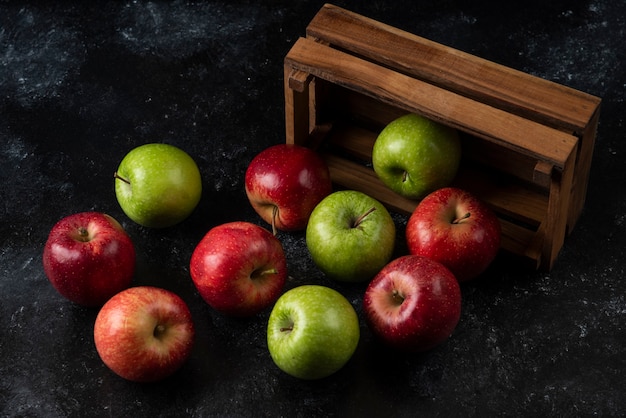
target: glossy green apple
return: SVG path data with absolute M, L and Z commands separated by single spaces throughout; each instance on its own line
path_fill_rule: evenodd
M 452 128 L 415 114 L 408 114 L 393 121 L 382 130 L 376 140 L 372 150 L 372 161 L 374 170 L 382 182 L 393 191 L 409 199 L 420 199 L 430 192 L 450 184 L 456 175 L 461 157 L 461 144 L 457 131 Z
M 386 208 L 377 200 L 359 191 L 344 190 L 331 193 L 317 205 L 310 216 L 306 231 L 306 243 L 314 262 L 325 274 L 334 279 L 347 282 L 361 282 L 369 280 L 390 260 L 394 249 L 396 231 L 394 222 Z
M 117 199 L 121 207 L 128 217 L 139 224 L 148 227 L 160 228 L 175 225 L 188 217 L 198 204 L 202 193 L 202 186 L 200 172 L 194 160 L 184 151 L 174 146 L 160 143 L 152 143 L 139 146 L 130 151 L 122 160 L 115 174 L 115 191 Z
M 316 285 L 304 285 L 292 289 L 283 294 L 274 305 L 269 318 L 267 332 L 268 349 L 273 360 L 280 369 L 297 378 L 310 380 L 327 377 L 342 368 L 351 358 L 358 345 L 360 334 L 358 317 L 353 307 L 345 297 L 338 292 L 328 287 Z

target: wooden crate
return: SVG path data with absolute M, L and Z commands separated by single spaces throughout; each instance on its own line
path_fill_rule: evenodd
M 326 159 L 334 182 L 342 187 L 362 191 L 386 204 L 390 209 L 410 214 L 418 202 L 400 197 L 382 184 L 371 167 L 371 150 L 378 133 L 387 123 L 406 113 L 417 113 L 457 129 L 461 134 L 463 150 L 462 164 L 454 184 L 476 194 L 489 204 L 499 216 L 503 230 L 502 248 L 530 261 L 535 268 L 551 269 L 567 235 L 575 225 L 583 209 L 599 114 L 600 99 L 573 89 L 505 67 L 422 38 L 326 3 L 308 25 L 305 38 L 298 39 L 284 59 L 286 141 L 316 148 Z

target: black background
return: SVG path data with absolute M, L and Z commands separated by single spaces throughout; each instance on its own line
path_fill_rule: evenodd
M 601 97 L 603 102 L 586 207 L 551 273 L 521 269 L 509 259 L 499 258 L 484 276 L 462 286 L 464 312 L 451 340 L 426 354 L 405 356 L 378 347 L 364 324 L 358 352 L 343 370 L 323 381 L 299 381 L 276 369 L 269 356 L 264 336 L 268 313 L 239 321 L 219 315 L 204 304 L 190 281 L 188 261 L 196 244 L 211 226 L 238 219 L 263 224 L 246 200 L 242 181 L 249 160 L 267 146 L 285 141 L 281 61 L 323 3 L 315 1 L 274 1 L 146 2 L 0 2 L 0 416 L 56 417 L 83 416 L 578 416 L 624 414 L 626 314 L 624 263 L 626 240 L 626 191 L 624 127 L 626 8 L 621 0 L 504 2 L 498 1 L 341 1 L 336 4 L 432 40 Z M 41 264 L 42 248 L 52 225 L 65 215 L 88 210 L 106 211 L 120 221 L 134 240 L 139 258 L 134 285 L 151 284 L 174 290 L 190 305 L 198 333 L 192 357 L 178 373 L 161 383 L 144 385 L 123 381 L 104 366 L 94 349 L 92 329 L 97 310 L 78 307 L 60 297 L 46 279 Z M 128 150 L 146 142 L 165 142 L 181 147 L 196 159 L 203 177 L 204 194 L 198 209 L 183 224 L 164 230 L 150 230 L 134 224 L 123 214 L 114 197 L 112 173 Z M 361 315 L 362 285 L 349 286 L 329 281 L 312 265 L 301 233 L 279 234 L 288 256 L 291 287 L 306 283 L 321 283 L 342 291 Z M 396 215 L 401 253 L 404 217 Z

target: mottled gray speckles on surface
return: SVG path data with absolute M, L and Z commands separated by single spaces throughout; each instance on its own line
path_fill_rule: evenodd
M 615 86 L 607 84 L 607 80 L 612 80 L 622 72 L 625 55 L 622 45 L 624 16 L 619 14 L 610 15 L 604 12 L 607 6 L 604 2 L 597 0 L 589 3 L 588 8 L 576 13 L 569 9 L 562 12 L 561 18 L 571 26 L 566 31 L 555 34 L 549 38 L 538 40 L 542 46 L 530 44 L 533 50 L 529 50 L 528 59 L 534 62 L 547 63 L 546 67 L 548 71 L 532 71 L 537 75 L 603 97 L 613 94 L 612 90 Z M 580 18 L 580 14 L 587 16 L 584 20 Z M 532 70 L 530 67 L 521 70 Z
M 0 213 L 5 214 L 13 213 L 32 214 L 38 211 L 41 203 L 38 196 L 34 195 L 31 191 L 32 182 L 41 180 L 42 176 L 37 170 L 38 158 L 33 150 L 20 139 L 8 136 L 3 139 L 5 145 L 0 151 L 0 185 Z M 11 228 L 9 224 L 1 223 L 0 228 L 1 234 L 0 241 L 9 237 Z M 0 136 L 5 131 L 0 123 Z
M 85 58 L 85 47 L 79 34 L 70 22 L 62 20 L 51 21 L 39 8 L 27 5 L 21 8 L 11 10 L 0 17 L 0 69 L 5 75 L 0 77 L 0 88 L 15 92 L 14 96 L 22 105 L 27 106 L 44 97 L 55 97 L 59 95 L 66 77 L 78 69 Z M 16 22 L 19 29 L 14 31 L 3 28 L 16 26 L 16 24 L 4 24 L 9 21 Z
M 585 88 L 587 92 L 603 97 L 611 93 L 609 89 L 614 87 L 606 84 L 606 80 L 611 80 L 622 71 L 625 53 L 618 52 L 624 49 L 620 47 L 622 41 L 620 36 L 607 35 L 623 29 L 623 22 L 624 16 L 616 15 L 611 16 L 600 11 L 607 6 L 602 2 L 597 0 L 590 3 L 587 10 L 579 11 L 587 16 L 584 22 L 570 9 L 564 10 L 559 17 L 561 21 L 567 22 L 569 26 L 567 30 L 542 38 L 534 39 L 530 36 L 526 51 L 520 51 L 520 55 L 525 55 L 532 65 L 522 69 L 544 78 L 576 88 Z M 543 71 L 534 70 L 538 61 L 546 66 Z M 593 39 L 603 39 L 598 43 Z
M 236 7 L 207 3 L 197 3 L 189 7 L 181 7 L 181 2 L 135 2 L 127 3 L 122 9 L 117 20 L 118 42 L 138 54 L 153 54 L 167 58 L 175 57 L 184 58 L 203 50 L 217 40 L 223 43 L 223 47 L 234 47 L 240 35 L 257 29 L 259 6 Z M 224 62 L 227 57 L 221 57 L 219 61 Z

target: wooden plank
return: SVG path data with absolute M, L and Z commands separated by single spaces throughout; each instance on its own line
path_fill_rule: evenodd
M 552 178 L 550 190 L 550 195 L 545 222 L 546 228 L 542 259 L 546 269 L 550 270 L 557 257 L 559 252 L 563 245 L 567 231 L 568 213 L 571 200 L 571 191 L 574 174 L 574 167 L 576 154 L 572 154 L 571 158 L 567 161 L 566 165 L 560 173 L 556 173 Z
M 299 88 L 297 89 L 292 88 L 293 79 L 298 79 L 303 82 L 311 81 L 307 73 L 301 72 L 295 72 L 291 66 L 284 65 L 284 86 L 285 108 L 286 143 L 298 143 L 308 138 L 309 132 L 309 124 L 308 101 L 309 103 L 308 87 L 303 85 L 293 84 Z M 301 145 L 306 145 L 302 142 Z
M 371 164 L 372 148 L 377 137 L 376 133 L 366 129 L 355 126 L 342 123 L 338 123 L 333 127 L 332 134 L 327 138 L 327 142 L 333 148 L 343 152 L 366 164 Z
M 588 126 L 582 134 L 582 139 L 579 144 L 574 177 L 572 180 L 572 194 L 568 218 L 568 235 L 574 227 L 583 209 L 585 204 L 588 185 L 589 175 L 591 169 L 593 153 L 594 153 L 595 139 L 599 118 L 599 108 L 590 121 Z
M 309 86 L 311 79 L 311 75 L 305 72 L 301 71 L 291 71 L 288 76 L 287 81 L 288 79 L 288 87 L 298 93 L 303 93 Z
M 324 107 L 330 109 L 335 118 L 342 117 L 345 119 L 354 119 L 363 125 L 368 126 L 373 130 L 379 130 L 397 118 L 407 113 L 407 111 L 394 105 L 382 102 L 365 94 L 346 89 L 336 85 L 331 85 L 331 94 L 327 95 L 332 99 L 324 103 Z
M 496 177 L 488 172 L 481 170 L 480 166 L 462 166 L 452 185 L 469 191 L 487 203 L 499 213 L 522 223 L 535 227 L 545 221 L 549 199 L 548 195 L 539 192 L 522 183 L 515 181 L 507 181 L 506 176 Z
M 322 40 L 329 45 L 345 50 L 393 69 L 487 104 L 564 131 L 582 135 L 600 103 L 599 98 L 562 85 L 509 68 L 420 37 L 327 3 L 311 21 L 306 30 L 307 36 Z
M 547 163 L 539 161 L 535 166 L 533 170 L 533 177 L 532 179 L 533 183 L 541 185 L 548 188 L 551 184 L 554 167 Z
M 408 111 L 422 114 L 427 117 L 464 131 L 472 135 L 487 139 L 502 146 L 551 164 L 558 168 L 562 168 L 572 151 L 576 149 L 577 138 L 572 136 L 464 97 L 341 52 L 301 37 L 294 45 L 285 59 L 285 63 L 294 69 L 307 72 L 317 77 L 368 95 L 386 103 L 395 104 L 404 108 Z
M 537 269 L 542 264 L 541 251 L 534 250 L 533 241 L 541 242 L 544 236 L 539 233 L 532 231 L 510 222 L 500 219 L 501 229 L 501 247 L 508 252 L 526 260 L 533 268 Z

